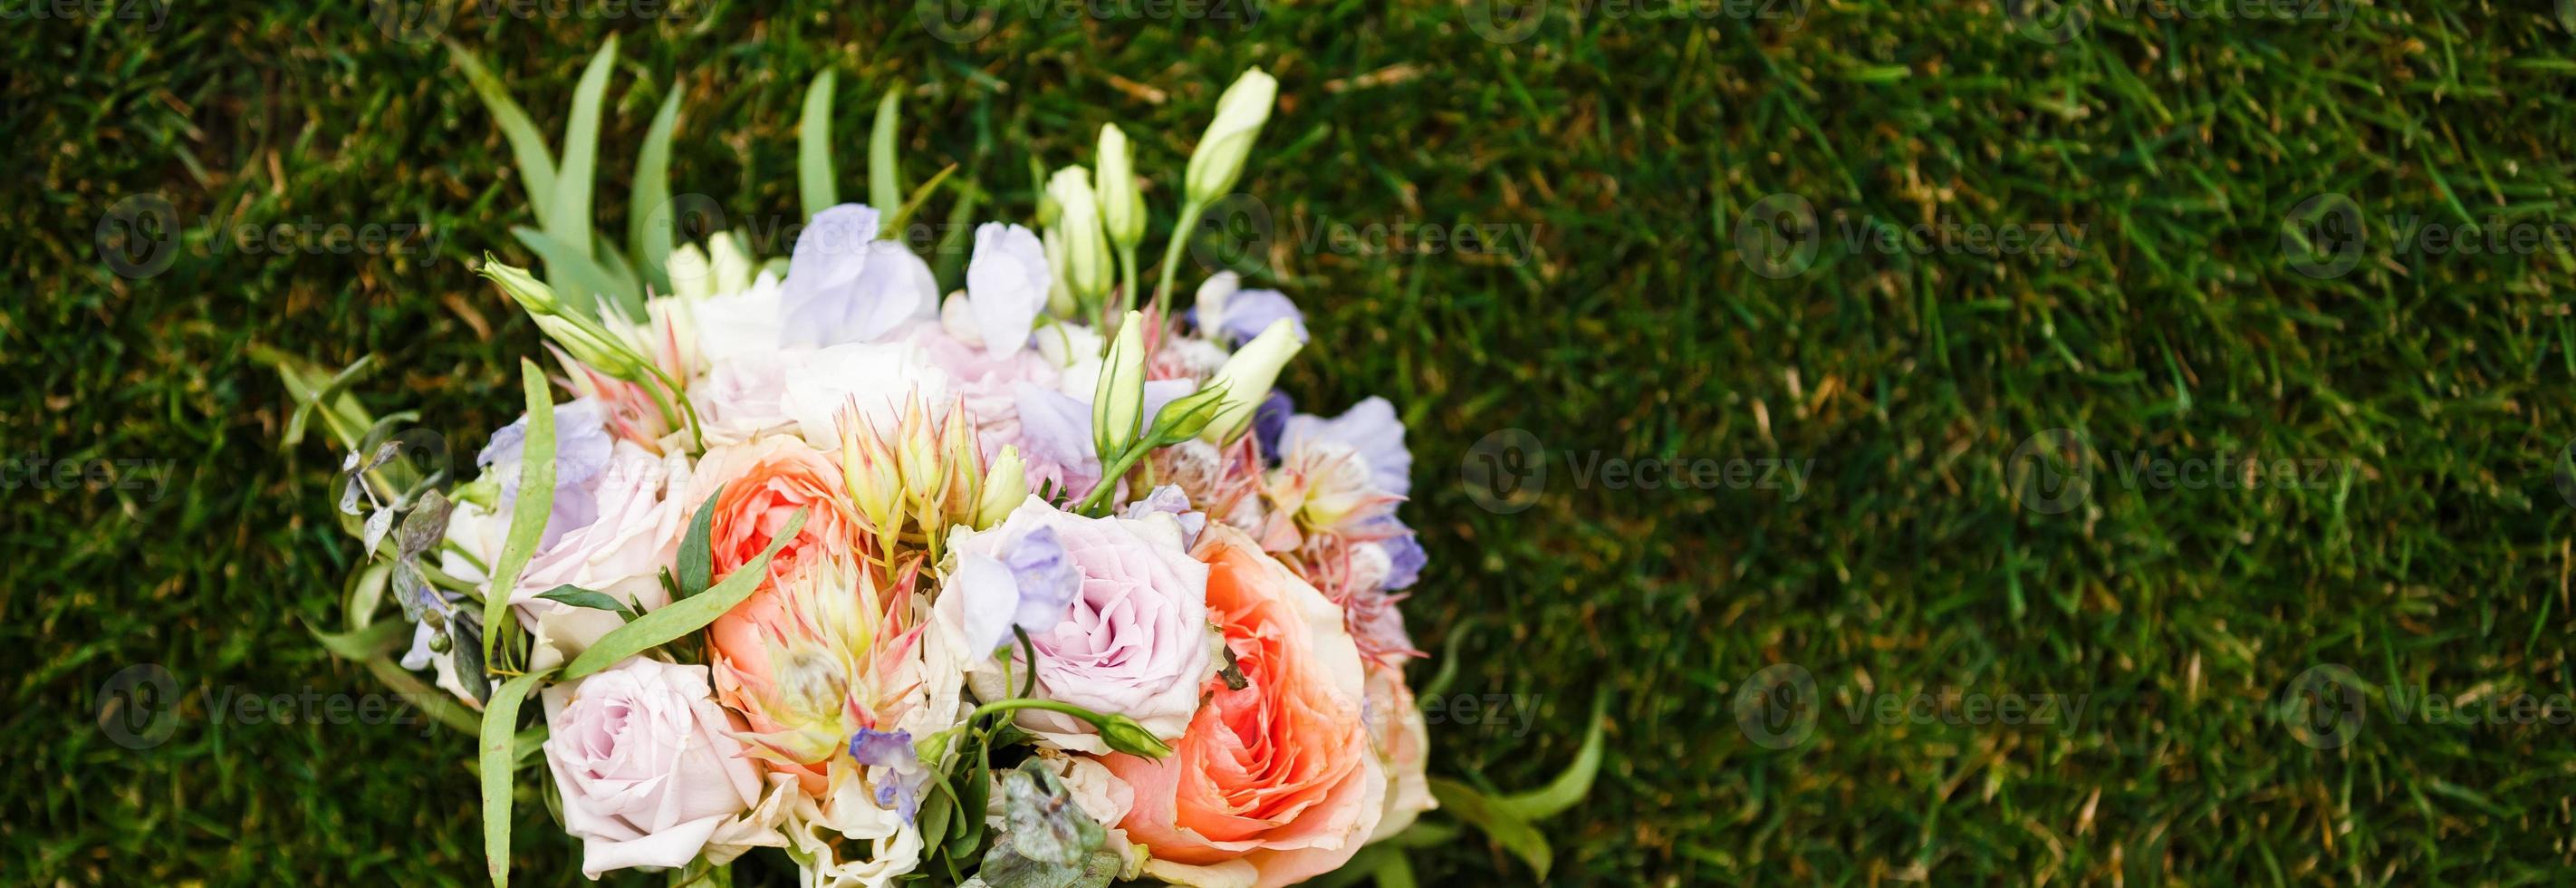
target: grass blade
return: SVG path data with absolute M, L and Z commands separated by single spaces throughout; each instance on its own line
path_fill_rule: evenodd
M 508 881 L 512 796 L 516 759 L 516 723 L 521 704 L 533 686 L 550 672 L 534 672 L 515 677 L 498 688 L 488 702 L 478 731 L 482 808 L 488 871 L 495 888 L 506 888 Z
M 798 178 L 805 216 L 809 220 L 821 211 L 838 203 L 829 151 L 831 113 L 835 72 L 827 69 L 816 77 L 806 94 L 799 130 Z
M 666 266 L 675 245 L 669 181 L 671 146 L 682 96 L 682 85 L 675 81 L 647 131 L 639 158 L 628 216 L 630 257 L 641 280 L 655 292 L 668 294 L 670 287 Z
M 806 520 L 806 511 L 799 509 L 760 554 L 726 576 L 724 580 L 702 594 L 662 607 L 605 634 L 562 670 L 565 680 L 574 680 L 701 629 L 751 595 L 765 577 L 770 560 L 781 547 L 800 532 Z
M 899 83 L 888 89 L 880 100 L 873 123 L 870 144 L 868 173 L 871 205 L 882 211 L 895 205 L 906 189 L 897 158 L 896 145 L 901 87 Z M 880 231 L 880 236 L 890 240 L 900 238 L 899 232 L 892 230 Z
M 518 492 L 508 533 L 485 595 L 482 650 L 484 663 L 493 664 L 494 645 L 510 624 L 513 614 L 508 601 L 521 573 L 535 551 L 551 511 L 555 476 L 555 434 L 551 396 L 546 379 L 535 363 L 523 358 L 520 363 L 523 376 L 528 424 L 522 455 Z
M 1462 783 L 1442 778 L 1431 778 L 1428 782 L 1430 790 L 1441 808 L 1475 826 L 1531 867 L 1543 884 L 1552 865 L 1552 850 L 1543 836 L 1516 813 Z
M 555 187 L 556 167 L 545 139 L 524 110 L 509 94 L 505 85 L 472 54 L 453 40 L 445 40 L 451 56 L 489 112 L 510 146 L 521 175 L 532 213 L 541 220 L 546 218 Z
M 1571 807 L 1587 796 L 1602 760 L 1604 736 L 1603 719 L 1607 698 L 1607 694 L 1596 698 L 1585 739 L 1574 762 L 1547 786 L 1537 790 L 1510 795 L 1496 801 L 1496 805 L 1510 810 L 1524 820 L 1536 821 L 1553 816 Z

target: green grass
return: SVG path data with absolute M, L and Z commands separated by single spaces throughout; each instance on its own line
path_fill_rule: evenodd
M 1386 394 L 1411 422 L 1419 523 L 1435 564 L 1406 611 L 1428 649 L 1457 644 L 1455 694 L 1509 694 L 1515 719 L 1438 728 L 1434 772 L 1508 790 L 1538 784 L 1571 758 L 1594 697 L 1612 695 L 1609 755 L 1591 799 L 1548 824 L 1561 884 L 2090 882 L 2228 884 L 2556 884 L 2576 865 L 2576 725 L 2399 723 L 2393 709 L 2412 687 L 2482 702 L 2576 692 L 2567 643 L 2573 507 L 2551 476 L 2576 427 L 2576 336 L 2567 248 L 2501 255 L 2398 245 L 2416 224 L 2576 219 L 2576 33 L 2536 4 L 2330 5 L 2330 21 L 2223 21 L 2107 11 L 2060 45 L 2015 34 L 1999 3 L 1842 2 L 1789 21 L 1677 20 L 1666 7 L 1560 3 L 1526 41 L 1486 41 L 1463 4 L 1262 4 L 1255 25 L 1011 15 L 978 43 L 927 38 L 912 15 L 817 5 L 778 15 L 719 0 L 676 20 L 455 18 L 447 33 L 484 56 L 553 133 L 590 47 L 622 33 L 598 204 L 622 208 L 635 145 L 670 83 L 686 91 L 672 180 L 746 221 L 795 218 L 794 121 L 808 80 L 836 68 L 842 195 L 860 195 L 873 97 L 901 79 L 913 181 L 955 161 L 1014 219 L 1033 205 L 1025 157 L 1071 162 L 1110 119 L 1131 133 L 1167 226 L 1185 154 L 1223 84 L 1250 63 L 1279 75 L 1282 101 L 1245 180 L 1275 220 L 1269 279 L 1301 299 L 1319 336 L 1284 383 L 1309 406 Z M 437 44 L 393 41 L 353 3 L 173 8 L 159 32 L 122 20 L 15 21 L 0 96 L 9 297 L 0 300 L 1 441 L 12 460 L 174 460 L 169 489 L 12 487 L 1 494 L 0 660 L 12 703 L 1 728 L 0 883 L 475 883 L 482 868 L 470 739 L 435 727 L 218 721 L 228 694 L 372 693 L 376 681 L 315 645 L 303 625 L 329 620 L 354 550 L 330 517 L 335 454 L 317 442 L 280 451 L 288 400 L 250 347 L 382 365 L 355 387 L 379 412 L 408 406 L 465 448 L 516 413 L 513 365 L 539 338 L 466 264 L 487 250 L 527 264 L 506 226 L 530 223 L 505 145 Z M 1863 220 L 2083 228 L 2081 249 L 2046 255 L 1849 251 L 1842 226 Z M 1844 707 L 1944 690 L 2086 696 L 2082 718 L 2057 725 L 1882 724 Z M 1805 488 L 1621 489 L 1576 477 L 1595 457 L 1813 460 Z M 2136 455 L 2324 460 L 2348 480 L 2294 489 L 2166 489 L 2124 482 L 2114 464 Z M 241 250 L 201 222 L 423 225 L 436 239 L 405 256 Z M 1752 743 L 1729 706 L 1749 674 L 1778 661 L 1808 669 L 1824 697 L 1812 737 L 1785 750 Z M 2314 749 L 2269 712 L 2295 676 L 2342 663 L 2370 686 L 2368 718 L 2347 746 Z M 1826 218 L 1814 268 L 1777 280 L 1754 273 L 1734 237 L 1745 211 L 1777 192 L 1800 193 Z M 185 219 L 183 249 L 157 277 L 121 278 L 99 256 L 99 221 L 122 197 L 159 194 Z M 1330 224 L 1493 225 L 1534 247 L 1522 258 L 1306 248 Z M 2049 428 L 2076 428 L 2094 453 L 2092 493 L 2062 515 L 2027 508 L 2008 480 L 2016 446 Z M 175 734 L 144 751 L 117 745 L 97 720 L 101 684 L 139 663 L 162 663 L 183 689 Z M 1546 491 L 1526 512 L 1479 509 L 1460 471 L 1478 440 L 1526 428 L 1550 451 Z M 2282 247 L 2292 209 L 2326 192 L 2349 195 L 2369 235 L 2358 264 L 2336 278 L 2302 274 Z M 1525 883 L 1528 872 L 1474 838 L 1415 856 L 1430 884 Z M 516 859 L 523 884 L 577 882 L 575 848 L 522 806 Z

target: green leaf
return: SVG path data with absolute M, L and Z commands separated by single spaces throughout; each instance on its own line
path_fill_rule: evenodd
M 675 246 L 669 180 L 671 146 L 682 96 L 682 85 L 675 82 L 647 131 L 638 160 L 628 216 L 630 257 L 643 281 L 656 292 L 666 294 L 671 291 L 666 265 Z
M 885 217 L 880 227 L 881 232 L 899 232 L 942 183 L 958 168 L 951 163 L 913 192 L 912 196 L 894 213 Z
M 798 172 L 801 196 L 807 220 L 838 203 L 830 157 L 830 122 L 835 72 L 828 69 L 819 74 L 810 86 L 805 98 L 799 132 Z
M 563 669 L 564 680 L 574 680 L 701 629 L 745 599 L 760 585 L 772 556 L 789 540 L 795 538 L 805 524 L 806 512 L 800 508 L 760 554 L 726 576 L 724 580 L 705 593 L 665 606 L 607 633 Z
M 1608 696 L 1596 697 L 1585 739 L 1574 762 L 1547 786 L 1538 790 L 1510 795 L 1496 801 L 1497 805 L 1507 809 L 1523 820 L 1536 821 L 1551 817 L 1571 807 L 1587 796 L 1602 760 L 1604 739 L 1603 718 Z
M 508 602 L 522 572 L 537 547 L 550 514 L 555 485 L 555 434 L 551 396 L 547 381 L 536 364 L 524 358 L 520 361 L 528 422 L 522 454 L 518 493 L 505 543 L 492 572 L 484 603 L 482 659 L 487 665 L 493 663 L 494 644 L 514 618 Z
M 706 590 L 711 581 L 713 567 L 710 540 L 711 526 L 716 504 L 723 491 L 721 484 L 698 508 L 685 535 L 678 554 L 678 594 L 673 597 L 675 601 L 693 597 Z
M 457 701 L 448 691 L 430 685 L 389 659 L 380 657 L 366 661 L 367 668 L 381 681 L 410 703 L 427 712 L 441 722 L 465 734 L 478 734 L 481 715 Z
M 1428 782 L 1431 793 L 1443 809 L 1483 831 L 1496 842 L 1521 859 L 1535 871 L 1540 882 L 1544 882 L 1552 864 L 1552 851 L 1542 835 L 1510 809 L 1502 806 L 1468 786 L 1446 778 L 1431 778 Z
M 879 103 L 873 123 L 869 151 L 869 183 L 871 204 L 881 211 L 893 205 L 904 192 L 903 179 L 897 157 L 897 135 L 901 85 L 897 83 L 886 91 Z M 890 240 L 901 237 L 899 229 L 881 229 L 880 236 Z
M 308 631 L 331 653 L 344 659 L 362 662 L 388 653 L 412 635 L 411 625 L 401 622 L 384 622 L 342 633 L 328 633 L 308 625 Z
M 554 161 L 543 136 L 520 105 L 511 98 L 505 85 L 472 54 L 453 40 L 444 40 L 454 61 L 463 72 L 508 142 L 520 171 L 532 213 L 541 220 L 546 218 L 555 187 L 556 171 Z
M 512 787 L 517 753 L 516 724 L 521 705 L 531 688 L 549 674 L 550 670 L 519 675 L 502 685 L 487 704 L 479 730 L 479 762 L 487 868 L 495 888 L 507 888 L 509 872 L 509 840 L 511 828 Z
M 584 258 L 591 257 L 592 211 L 591 201 L 599 130 L 606 89 L 617 53 L 618 39 L 613 33 L 594 55 L 576 86 L 551 204 L 541 218 L 543 232 Z
M 563 584 L 536 597 L 577 607 L 615 612 L 627 615 L 631 621 L 637 614 L 627 606 L 602 592 L 586 589 L 570 584 Z

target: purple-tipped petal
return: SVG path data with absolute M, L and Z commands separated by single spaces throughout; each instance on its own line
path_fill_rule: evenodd
M 596 482 L 613 457 L 614 441 L 605 427 L 605 411 L 595 399 L 583 398 L 555 406 L 555 491 L 541 547 L 551 547 L 563 534 L 586 527 L 597 519 Z M 476 460 L 477 466 L 498 471 L 501 486 L 498 510 L 506 514 L 514 505 L 518 493 L 527 426 L 525 415 L 496 432 Z
M 1308 442 L 1328 442 L 1346 446 L 1366 462 L 1373 484 L 1378 490 L 1400 496 L 1409 495 L 1412 457 L 1404 443 L 1404 429 L 1391 404 L 1382 398 L 1373 396 L 1355 405 L 1341 416 L 1329 420 L 1299 413 L 1288 420 L 1282 435 L 1283 452 L 1294 451 Z
M 1261 455 L 1268 462 L 1275 465 L 1279 461 L 1281 436 L 1294 409 L 1290 396 L 1283 390 L 1274 388 L 1256 408 L 1252 424 L 1252 431 Z

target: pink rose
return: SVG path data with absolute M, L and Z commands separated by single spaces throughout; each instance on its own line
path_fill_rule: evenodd
M 961 582 L 936 602 L 942 618 L 960 633 L 987 625 L 961 652 L 970 686 L 982 700 L 1003 699 L 1019 692 L 1008 676 L 1027 677 L 1029 669 L 1015 648 L 1006 662 L 987 644 L 1009 640 L 1012 623 L 1027 631 L 1037 657 L 1035 696 L 1134 719 L 1159 739 L 1180 737 L 1198 706 L 1201 686 L 1215 668 L 1205 600 L 1207 567 L 1188 556 L 1178 523 L 1165 514 L 1143 519 L 1072 516 L 1033 496 L 994 529 L 960 537 L 953 547 L 964 575 L 987 573 L 963 569 L 980 563 L 997 572 L 994 582 L 1030 586 L 1063 582 L 1064 589 L 991 589 L 978 582 Z M 1103 754 L 1110 750 L 1090 724 L 1060 713 L 1024 709 L 1017 723 L 1066 749 Z M 1044 598 L 1065 604 L 1018 613 L 1022 598 Z M 1022 548 L 1046 547 L 1044 564 L 1031 564 Z
M 551 733 L 543 748 L 560 793 L 567 832 L 584 840 L 583 874 L 595 880 L 605 871 L 630 867 L 681 867 L 697 857 L 722 830 L 758 802 L 762 784 L 732 731 L 727 713 L 711 698 L 707 667 L 675 665 L 637 656 L 575 683 L 549 686 L 543 697 Z
M 596 479 L 597 519 L 565 534 L 529 561 L 511 598 L 539 637 L 534 666 L 541 669 L 567 660 L 625 621 L 613 612 L 564 605 L 537 597 L 566 584 L 606 594 L 621 603 L 636 603 L 646 612 L 669 604 L 659 573 L 673 564 L 691 504 L 678 501 L 688 486 L 688 462 L 684 456 L 655 456 L 634 443 L 620 440 Z

